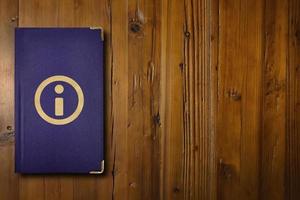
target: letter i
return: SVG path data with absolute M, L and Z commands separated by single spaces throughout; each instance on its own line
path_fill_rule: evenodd
M 55 100 L 55 116 L 63 116 L 64 114 L 64 99 L 60 97 L 56 97 Z M 64 90 L 63 86 L 61 85 L 56 85 L 55 87 L 55 91 L 57 94 L 61 94 Z

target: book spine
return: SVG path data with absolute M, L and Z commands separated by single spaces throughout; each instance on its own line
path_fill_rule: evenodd
M 20 172 L 21 170 L 21 152 L 20 143 L 21 145 L 20 136 L 20 132 L 21 134 L 20 127 L 20 103 L 20 92 L 19 71 L 18 60 L 17 56 L 15 58 L 15 172 Z M 18 46 L 18 42 L 15 42 L 15 55 L 17 55 L 19 54 L 17 52 L 19 48 Z M 16 27 L 15 32 L 15 41 L 18 40 L 19 36 L 18 34 L 18 30 Z

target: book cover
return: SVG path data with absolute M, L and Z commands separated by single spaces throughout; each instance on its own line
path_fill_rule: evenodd
M 16 132 L 15 155 L 15 172 L 32 174 L 41 173 L 82 173 L 101 174 L 104 169 L 104 93 L 103 30 L 95 28 L 16 28 L 15 33 L 15 128 Z

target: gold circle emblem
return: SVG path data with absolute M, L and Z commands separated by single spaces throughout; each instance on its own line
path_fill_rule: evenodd
M 80 114 L 83 108 L 84 104 L 84 96 L 81 88 L 77 82 L 70 78 L 66 76 L 60 75 L 56 75 L 48 78 L 43 81 L 42 82 L 38 87 L 35 93 L 34 101 L 35 107 L 40 117 L 46 121 L 51 124 L 58 125 L 64 125 L 69 123 L 75 120 Z M 46 86 L 53 82 L 57 82 L 55 81 L 60 81 L 65 82 L 72 86 L 76 92 L 77 93 L 78 103 L 76 108 L 74 112 L 69 116 L 65 118 L 60 119 L 56 119 L 49 116 L 43 111 L 40 100 L 41 96 L 42 93 Z M 60 88 L 57 89 L 61 90 Z

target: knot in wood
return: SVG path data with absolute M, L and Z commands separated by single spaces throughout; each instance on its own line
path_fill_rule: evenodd
M 179 66 L 181 71 L 185 70 L 184 69 L 185 64 L 184 63 L 180 63 Z
M 232 170 L 230 166 L 225 164 L 223 166 L 223 173 L 222 174 L 225 179 L 231 179 L 232 175 Z
M 174 187 L 173 190 L 174 193 L 179 193 L 180 191 L 179 187 Z
M 133 182 L 128 185 L 132 188 L 136 188 L 137 184 L 134 182 Z
M 131 32 L 136 33 L 137 33 L 141 32 L 142 28 L 142 24 L 138 21 L 134 20 L 131 22 L 130 23 L 130 28 Z
M 230 90 L 227 92 L 229 97 L 235 101 L 237 101 L 241 100 L 241 94 L 237 91 L 233 89 L 231 90 Z
M 184 33 L 186 38 L 190 38 L 190 33 L 191 32 L 187 31 Z
M 161 125 L 160 118 L 160 114 L 158 113 L 154 115 L 153 118 L 154 123 L 159 126 Z
M 219 162 L 219 166 L 221 178 L 222 176 L 223 178 L 229 180 L 227 179 L 231 179 L 234 171 L 233 172 L 233 167 L 231 165 L 224 163 L 222 159 Z
M 13 22 L 17 21 L 19 17 L 17 16 L 11 18 L 11 22 Z

